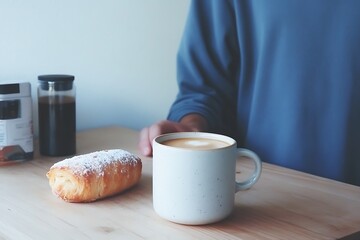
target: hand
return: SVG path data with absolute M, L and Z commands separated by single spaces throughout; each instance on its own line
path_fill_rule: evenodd
M 199 131 L 206 131 L 208 126 L 206 121 L 201 115 L 195 114 L 190 114 L 182 118 L 180 122 L 176 122 L 165 120 L 161 121 L 150 126 L 142 129 L 140 133 L 139 146 L 141 153 L 145 156 L 152 156 L 152 141 L 156 136 L 167 133 L 176 132 Z

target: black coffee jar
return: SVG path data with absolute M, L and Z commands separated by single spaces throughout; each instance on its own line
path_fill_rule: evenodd
M 39 129 L 39 140 L 40 154 L 50 156 L 59 156 L 74 155 L 76 152 L 76 99 L 74 81 L 75 77 L 71 75 L 52 74 L 50 75 L 42 75 L 38 76 L 38 107 Z

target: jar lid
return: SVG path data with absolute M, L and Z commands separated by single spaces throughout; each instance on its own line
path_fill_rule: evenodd
M 50 90 L 50 84 L 55 91 L 62 91 L 71 90 L 73 86 L 73 82 L 75 78 L 73 75 L 55 74 L 49 74 L 47 75 L 40 75 L 39 74 L 38 79 L 40 83 L 41 89 L 46 90 Z
M 47 75 L 42 75 L 38 76 L 38 80 L 41 81 L 55 82 L 62 81 L 62 82 L 73 81 L 75 77 L 72 75 L 56 74 L 51 74 Z

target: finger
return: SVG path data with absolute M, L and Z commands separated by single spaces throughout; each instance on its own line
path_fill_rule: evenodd
M 158 123 L 158 127 L 157 132 L 153 131 L 157 134 L 162 134 L 166 133 L 179 132 L 183 131 L 182 127 L 180 123 L 167 120 L 165 120 Z
M 175 127 L 174 125 L 178 123 L 176 123 L 167 120 L 161 121 L 155 124 L 154 124 L 148 128 L 148 134 L 149 142 L 152 144 L 154 138 L 155 138 L 160 135 L 176 131 Z
M 152 143 L 153 139 L 158 136 L 164 133 L 166 133 L 166 131 L 164 130 L 162 122 L 155 124 L 149 127 L 149 132 L 148 137 L 150 142 Z
M 144 156 L 151 156 L 152 152 L 151 141 L 149 139 L 149 128 L 143 128 L 140 132 L 139 144 L 139 148 L 141 152 Z

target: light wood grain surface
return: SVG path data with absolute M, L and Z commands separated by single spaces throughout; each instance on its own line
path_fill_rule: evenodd
M 120 127 L 107 127 L 79 132 L 77 138 L 77 155 L 104 149 L 119 148 L 129 151 L 141 157 L 143 161 L 143 170 L 141 182 L 134 188 L 116 196 L 95 202 L 84 204 L 63 202 L 52 194 L 45 174 L 52 165 L 63 158 L 53 158 L 40 156 L 36 151 L 34 160 L 9 166 L 0 166 L 0 239 L 78 239 L 172 239 L 263 239 L 267 240 L 342 239 L 360 239 L 360 187 L 350 185 L 302 173 L 264 163 L 262 177 L 257 184 L 249 190 L 236 194 L 236 203 L 233 214 L 222 222 L 204 226 L 187 226 L 169 222 L 158 217 L 152 207 L 152 160 L 141 156 L 137 150 L 138 132 Z M 251 163 L 240 160 L 238 171 L 239 179 L 251 171 Z

